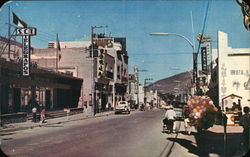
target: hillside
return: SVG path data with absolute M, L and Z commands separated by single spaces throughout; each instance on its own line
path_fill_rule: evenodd
M 159 80 L 147 86 L 148 91 L 149 90 L 156 89 L 161 93 L 174 93 L 177 89 L 174 88 L 178 88 L 178 86 L 185 91 L 187 90 L 187 84 L 191 82 L 191 77 L 192 79 L 191 72 L 184 72 L 164 79 Z

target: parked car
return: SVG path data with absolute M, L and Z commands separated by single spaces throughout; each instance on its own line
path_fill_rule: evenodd
M 121 101 L 119 102 L 118 103 L 118 104 L 115 109 L 115 114 L 120 113 L 126 112 L 127 114 L 131 114 L 130 113 L 131 110 L 129 105 L 127 101 Z

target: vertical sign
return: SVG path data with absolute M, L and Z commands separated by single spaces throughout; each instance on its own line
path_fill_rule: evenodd
M 211 64 L 210 68 L 208 64 L 207 67 L 208 72 L 211 72 L 213 68 L 212 61 L 212 53 L 211 49 L 212 51 L 211 44 L 211 40 L 205 43 L 206 47 L 207 59 L 207 63 L 211 63 Z
M 23 76 L 29 76 L 30 74 L 30 36 L 26 35 L 24 35 L 23 38 L 23 48 L 22 61 L 23 73 L 22 71 Z
M 202 70 L 203 71 L 207 72 L 208 71 L 207 64 L 207 47 L 201 47 L 201 56 Z
M 197 76 L 198 78 L 197 74 L 198 76 L 197 71 L 197 56 L 198 54 L 197 53 L 193 53 L 193 83 L 197 83 Z
M 18 36 L 22 36 L 23 40 L 23 45 L 22 62 L 22 68 L 23 66 L 22 75 L 25 76 L 29 76 L 30 74 L 30 36 L 36 35 L 36 28 L 17 28 L 16 31 L 16 35 Z

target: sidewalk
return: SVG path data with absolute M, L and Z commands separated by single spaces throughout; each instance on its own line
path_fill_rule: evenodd
M 223 126 L 215 125 L 207 130 L 201 133 L 197 133 L 197 132 L 193 127 L 192 130 L 192 134 L 190 135 L 186 135 L 184 131 L 184 127 L 183 123 L 182 123 L 177 139 L 171 138 L 168 139 L 175 142 L 175 144 L 173 150 L 170 156 L 175 157 L 198 157 L 196 156 L 203 157 L 240 157 L 244 155 L 243 153 L 242 138 L 242 127 L 238 126 L 228 126 L 227 129 L 227 138 L 226 150 L 224 154 L 224 128 Z
M 98 113 L 94 116 L 88 115 L 85 114 L 87 113 L 82 113 L 71 115 L 70 115 L 68 120 L 67 116 L 64 117 L 54 118 L 46 120 L 45 119 L 46 123 L 42 123 L 38 122 L 35 123 L 30 120 L 29 120 L 25 122 L 18 123 L 14 123 L 6 124 L 1 128 L 0 133 L 12 132 L 14 131 L 23 130 L 36 127 L 51 125 L 56 124 L 62 123 L 66 123 L 72 121 L 82 120 L 87 119 L 99 117 L 106 116 L 114 114 L 114 111 L 109 111 L 105 112 Z

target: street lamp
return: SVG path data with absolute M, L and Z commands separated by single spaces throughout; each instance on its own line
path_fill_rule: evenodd
M 188 38 L 183 35 L 176 33 L 150 33 L 151 36 L 167 36 L 172 35 L 180 37 L 187 41 L 192 48 L 193 52 L 193 83 L 196 83 L 197 81 L 197 76 L 198 78 L 197 73 L 197 58 L 198 54 L 196 53 L 195 52 L 195 48 L 193 43 L 192 45 L 192 43 Z
M 151 36 L 166 36 L 173 35 L 178 36 L 184 39 L 189 43 L 193 50 L 194 53 L 194 46 L 188 38 L 180 34 L 174 33 L 150 33 Z

